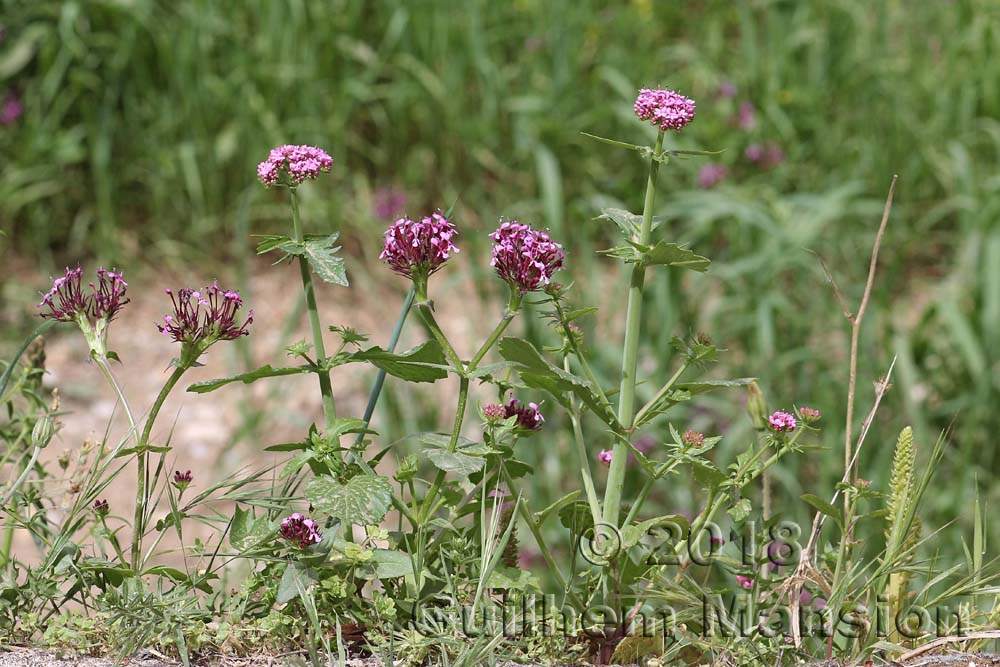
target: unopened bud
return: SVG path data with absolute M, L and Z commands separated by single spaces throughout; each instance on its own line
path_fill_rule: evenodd
M 32 431 L 32 441 L 34 446 L 42 448 L 48 445 L 52 438 L 54 433 L 54 420 L 48 413 L 36 422 Z
M 769 415 L 766 400 L 763 393 L 758 384 L 754 381 L 747 386 L 747 410 L 752 422 L 753 428 L 759 431 L 765 430 L 768 426 L 768 421 Z

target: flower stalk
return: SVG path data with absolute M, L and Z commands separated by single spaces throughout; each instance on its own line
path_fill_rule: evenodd
M 628 294 L 618 417 L 620 423 L 627 433 L 633 428 L 635 413 L 635 394 L 638 351 L 645 269 L 641 263 L 636 263 L 632 270 Z M 608 475 L 604 506 L 604 522 L 618 527 L 622 492 L 627 460 L 627 446 L 619 440 L 614 447 L 614 453 Z M 652 224 L 652 214 L 655 203 L 655 186 L 659 163 L 658 158 L 662 149 L 664 134 L 662 128 L 657 137 L 653 155 L 650 161 L 646 191 L 638 243 L 644 245 L 649 243 Z
M 308 261 L 305 256 L 299 256 L 298 259 L 305 298 L 309 317 L 317 363 L 320 369 L 317 373 L 322 399 L 325 421 L 327 429 L 332 429 L 336 418 L 336 410 L 329 372 L 326 368 L 327 359 L 323 339 L 323 331 L 319 316 L 313 283 Z M 302 243 L 304 239 L 299 209 L 298 197 L 295 187 L 289 187 L 293 227 L 293 242 Z

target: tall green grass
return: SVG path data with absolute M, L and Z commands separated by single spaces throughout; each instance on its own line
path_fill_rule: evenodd
M 483 252 L 476 240 L 503 214 L 547 224 L 570 245 L 570 259 L 599 276 L 605 264 L 590 252 L 594 238 L 610 233 L 592 219 L 603 205 L 636 209 L 644 165 L 634 156 L 584 139 L 581 130 L 641 142 L 652 133 L 630 114 L 635 91 L 640 85 L 667 84 L 698 100 L 699 117 L 674 147 L 722 150 L 731 177 L 713 191 L 696 188 L 697 161 L 663 173 L 670 194 L 660 199 L 673 236 L 717 261 L 708 276 L 659 281 L 649 289 L 651 337 L 642 342 L 643 363 L 669 370 L 671 336 L 704 329 L 725 349 L 726 375 L 758 375 L 774 408 L 808 403 L 823 408 L 828 451 L 779 471 L 780 492 L 785 498 L 839 479 L 849 328 L 812 250 L 823 257 L 850 303 L 858 303 L 884 192 L 895 172 L 901 179 L 861 348 L 860 413 L 874 395 L 869 385 L 897 358 L 894 386 L 878 418 L 861 470 L 885 484 L 895 433 L 907 421 L 925 443 L 951 425 L 944 478 L 955 481 L 928 498 L 943 518 L 971 503 L 979 477 L 985 501 L 1000 501 L 1000 488 L 985 485 L 996 465 L 1000 361 L 1000 175 L 1000 82 L 994 65 L 1000 50 L 1000 8 L 989 0 L 922 2 L 805 1 L 599 2 L 564 0 L 378 2 L 263 0 L 229 3 L 207 1 L 0 2 L 7 37 L 0 47 L 0 85 L 23 95 L 27 113 L 0 131 L 0 244 L 47 267 L 87 255 L 124 266 L 138 250 L 175 260 L 218 254 L 283 214 L 253 181 L 254 165 L 278 142 L 316 143 L 336 156 L 335 176 L 316 185 L 309 218 L 343 228 L 346 248 L 374 249 L 381 229 L 370 208 L 372 190 L 394 184 L 409 192 L 408 212 L 454 205 L 471 255 Z M 612 378 L 619 360 L 599 343 L 620 314 L 611 312 L 587 327 L 601 377 Z M 720 396 L 712 412 L 686 416 L 707 429 L 744 424 L 738 400 Z M 788 157 L 773 170 L 759 170 L 742 156 L 748 144 L 778 142 Z M 756 128 L 742 130 L 732 122 L 743 100 L 756 106 Z M 597 277 L 576 298 L 586 306 L 604 293 Z M 661 497 L 666 505 L 684 504 L 682 487 Z M 736 83 L 735 99 L 718 96 L 722 81 Z M 555 485 L 539 484 L 537 493 L 557 495 Z M 386 405 L 413 420 L 404 404 Z

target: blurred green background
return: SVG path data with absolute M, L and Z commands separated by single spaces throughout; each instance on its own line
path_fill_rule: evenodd
M 127 267 L 138 258 L 171 266 L 248 257 L 254 232 L 272 231 L 285 214 L 284 203 L 255 182 L 254 167 L 276 143 L 310 143 L 326 148 L 336 159 L 334 174 L 309 187 L 311 226 L 341 228 L 350 267 L 373 265 L 386 218 L 404 210 L 411 215 L 454 205 L 467 253 L 483 257 L 485 234 L 502 214 L 547 226 L 568 245 L 572 270 L 588 278 L 575 298 L 580 306 L 596 303 L 621 284 L 615 266 L 592 252 L 613 242 L 612 228 L 594 218 L 605 205 L 639 210 L 646 166 L 634 155 L 582 137 L 583 131 L 633 142 L 651 141 L 654 129 L 635 120 L 630 107 L 639 86 L 674 87 L 699 102 L 696 122 L 668 139 L 673 148 L 725 149 L 716 160 L 728 170 L 718 184 L 705 182 L 704 159 L 679 162 L 662 171 L 658 213 L 669 217 L 663 233 L 715 261 L 705 277 L 661 273 L 650 282 L 643 368 L 654 378 L 671 369 L 670 337 L 704 330 L 726 350 L 718 375 L 759 377 L 773 408 L 811 404 L 823 410 L 827 451 L 800 457 L 778 471 L 783 499 L 808 491 L 828 496 L 841 470 L 849 327 L 816 258 L 821 255 L 854 308 L 860 299 L 875 231 L 892 174 L 901 178 L 861 345 L 858 414 L 868 413 L 874 380 L 896 359 L 893 385 L 874 426 L 861 465 L 862 475 L 883 482 L 899 428 L 911 423 L 925 449 L 950 425 L 950 450 L 930 500 L 935 525 L 960 514 L 966 536 L 977 487 L 988 501 L 1000 500 L 1000 485 L 990 484 L 999 461 L 1000 344 L 1000 5 L 995 0 L 591 2 L 580 0 L 446 1 L 216 0 L 52 2 L 0 0 L 0 220 L 4 255 L 42 275 L 83 257 Z M 723 461 L 749 437 L 740 394 L 717 394 L 671 421 L 731 435 L 716 452 Z M 587 329 L 597 372 L 614 386 L 620 349 L 601 345 L 623 313 L 606 309 Z M 559 459 L 539 447 L 538 508 L 558 495 Z M 4 339 L 23 335 L 31 310 L 25 305 L 22 320 L 6 315 Z M 658 496 L 673 509 L 690 502 L 684 483 Z M 24 273 L 5 275 L 4 295 L 23 294 Z M 387 435 L 401 435 L 413 426 L 402 418 Z M 549 341 L 542 324 L 528 333 Z

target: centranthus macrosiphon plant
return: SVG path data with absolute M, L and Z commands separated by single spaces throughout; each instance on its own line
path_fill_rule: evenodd
M 671 139 L 695 119 L 695 102 L 671 90 L 641 89 L 634 114 L 655 129 L 652 147 L 588 135 L 616 149 L 627 149 L 649 164 L 641 214 L 609 207 L 597 219 L 615 226 L 622 241 L 601 253 L 624 266 L 626 304 L 617 387 L 594 373 L 580 322 L 598 309 L 574 301 L 573 263 L 560 241 L 529 222 L 502 218 L 490 234 L 465 228 L 447 210 L 398 219 L 387 228 L 379 258 L 410 286 L 386 347 L 367 346 L 367 336 L 321 316 L 313 280 L 349 287 L 336 233 L 306 234 L 298 190 L 333 168 L 333 158 L 319 147 L 277 146 L 256 169 L 260 182 L 289 204 L 290 227 L 284 233 L 262 236 L 257 253 L 276 253 L 299 268 L 311 339 L 287 347 L 293 362 L 188 385 L 194 394 L 300 374 L 315 376 L 324 418 L 297 441 L 265 448 L 289 456 L 274 469 L 217 481 L 169 468 L 170 440 L 153 428 L 166 397 L 215 343 L 248 336 L 254 319 L 237 292 L 218 285 L 166 291 L 172 311 L 155 327 L 181 349 L 152 407 L 131 406 L 112 369 L 108 325 L 128 302 L 123 275 L 102 268 L 86 289 L 81 268 L 66 270 L 38 305 L 48 322 L 31 336 L 0 382 L 4 401 L 22 411 L 20 474 L 3 492 L 10 522 L 35 534 L 42 562 L 30 567 L 11 555 L 9 539 L 0 557 L 6 571 L 0 609 L 19 636 L 33 636 L 70 600 L 109 620 L 100 637 L 126 648 L 170 645 L 185 660 L 198 648 L 268 643 L 306 649 L 315 663 L 352 649 L 402 655 L 408 662 L 585 657 L 604 663 L 654 657 L 697 664 L 722 655 L 738 662 L 826 654 L 849 658 L 902 651 L 906 633 L 881 637 L 875 624 L 858 623 L 855 635 L 805 632 L 799 620 L 814 614 L 832 628 L 844 620 L 823 610 L 860 609 L 882 599 L 896 612 L 978 591 L 984 576 L 980 559 L 942 595 L 929 585 L 914 590 L 910 565 L 920 541 L 916 509 L 943 446 L 935 445 L 922 474 L 913 467 L 916 446 L 907 430 L 899 437 L 892 488 L 879 495 L 849 467 L 831 502 L 825 493 L 802 496 L 817 511 L 811 530 L 802 532 L 771 506 L 769 469 L 781 458 L 808 450 L 821 413 L 786 397 L 775 411 L 752 378 L 721 380 L 709 372 L 719 352 L 706 333 L 676 338 L 664 376 L 639 377 L 647 274 L 708 270 L 711 261 L 671 239 L 670 223 L 654 219 L 659 169 L 706 153 L 670 148 Z M 114 447 L 93 446 L 81 453 L 71 496 L 59 509 L 41 494 L 47 473 L 36 462 L 55 431 L 58 403 L 39 400 L 41 360 L 29 345 L 55 322 L 76 322 L 128 421 L 129 431 Z M 435 315 L 433 277 L 456 263 L 459 242 L 477 233 L 492 246 L 489 264 L 508 298 L 490 333 L 475 347 L 456 343 Z M 387 375 L 420 392 L 422 384 L 444 382 L 454 389 L 445 431 L 411 434 L 418 453 L 405 455 L 402 442 L 381 442 L 375 412 Z M 714 448 L 723 439 L 669 419 L 714 390 L 725 400 L 745 400 L 753 436 L 732 459 L 723 462 Z M 523 452 L 542 443 L 569 445 L 560 460 L 567 487 L 560 499 L 541 507 L 528 489 L 534 471 Z M 375 370 L 365 412 L 358 417 L 338 414 L 332 376 L 344 364 L 367 364 Z M 685 475 L 703 491 L 687 514 L 650 512 L 650 495 Z M 135 506 L 112 507 L 102 493 L 135 460 Z M 867 555 L 854 538 L 862 522 L 884 522 L 885 550 Z M 511 333 L 517 317 L 540 318 L 552 326 L 547 346 Z M 396 352 L 400 333 L 414 309 L 428 338 L 409 351 Z M 185 543 L 183 528 L 194 520 L 216 529 L 216 539 Z M 168 532 L 175 532 L 184 562 L 179 568 L 156 548 Z M 507 608 L 537 612 L 551 632 L 541 634 L 524 615 L 508 620 Z M 473 385 L 491 397 L 475 407 Z M 541 558 L 535 569 L 521 562 L 528 552 Z M 983 614 L 977 604 L 962 608 L 971 618 Z M 392 477 L 375 471 L 393 458 Z M 325 338 L 331 332 L 339 343 L 329 352 Z

